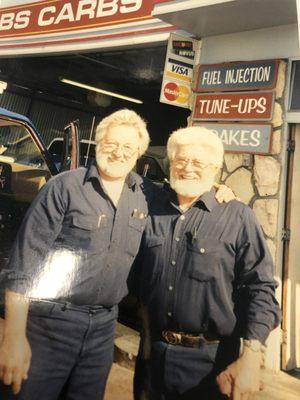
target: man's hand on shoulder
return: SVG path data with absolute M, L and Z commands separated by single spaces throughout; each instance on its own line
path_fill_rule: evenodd
M 240 200 L 235 194 L 232 190 L 232 189 L 227 186 L 222 184 L 214 183 L 214 187 L 216 188 L 216 196 L 215 194 L 216 199 L 219 203 L 223 203 L 223 202 L 227 203 L 231 201 L 232 200 Z
M 225 371 L 223 371 L 218 375 L 217 380 L 220 392 L 230 397 L 231 400 L 248 400 L 251 394 L 260 390 L 260 371 L 262 356 L 261 350 L 256 351 L 251 348 L 244 346 L 242 355 L 234 362 L 227 367 Z

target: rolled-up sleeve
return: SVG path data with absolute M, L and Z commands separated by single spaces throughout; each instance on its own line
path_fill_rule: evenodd
M 273 265 L 272 258 L 269 251 L 261 228 L 250 208 L 245 207 L 243 215 L 242 226 L 238 235 L 236 261 L 236 267 L 237 285 L 246 296 L 247 306 L 247 313 L 243 317 L 245 322 L 244 326 L 243 337 L 247 339 L 256 339 L 263 343 L 265 342 L 271 330 L 278 326 L 281 320 L 281 313 L 279 305 L 275 297 L 275 290 L 278 285 L 273 276 Z
M 27 211 L 20 228 L 11 251 L 7 268 L 5 272 L 5 288 L 25 295 L 30 292 L 35 277 L 43 267 L 43 263 L 48 253 L 60 231 L 65 211 L 66 198 L 63 200 L 63 189 L 61 180 L 57 177 L 50 180 L 41 190 L 35 200 Z

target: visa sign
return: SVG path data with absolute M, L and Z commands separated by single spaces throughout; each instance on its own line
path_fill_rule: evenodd
M 183 81 L 191 83 L 193 74 L 193 65 L 180 60 L 176 60 L 172 58 L 168 58 L 167 63 L 166 69 L 166 73 L 165 73 L 168 78 L 171 78 L 176 80 Z
M 189 69 L 185 67 L 181 67 L 177 65 L 172 65 L 172 72 L 173 72 L 177 73 L 181 75 L 185 75 L 188 76 Z

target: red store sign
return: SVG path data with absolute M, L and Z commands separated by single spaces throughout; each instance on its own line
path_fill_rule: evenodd
M 58 32 L 97 27 L 119 23 L 151 18 L 151 14 L 153 7 L 153 1 L 139 0 L 72 0 L 66 1 L 48 0 L 39 2 L 0 9 L 0 24 L 1 38 L 40 34 L 47 32 Z
M 266 91 L 264 92 L 253 92 L 231 93 L 205 93 L 195 96 L 195 101 L 193 109 L 193 120 L 227 120 L 231 121 L 246 120 L 262 120 L 266 121 L 271 119 L 273 114 L 274 96 L 274 91 Z

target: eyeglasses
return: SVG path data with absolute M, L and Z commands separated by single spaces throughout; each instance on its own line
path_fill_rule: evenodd
M 115 152 L 115 151 L 120 149 L 126 158 L 127 157 L 132 157 L 138 150 L 138 148 L 136 146 L 134 147 L 128 144 L 121 145 L 120 143 L 114 142 L 103 142 L 101 146 L 102 150 L 106 152 L 111 153 Z
M 200 161 L 196 159 L 174 159 L 173 161 L 174 165 L 178 168 L 184 168 L 190 163 L 192 167 L 196 168 L 194 169 L 204 170 L 210 167 L 215 167 L 215 165 L 211 163 L 207 164 L 203 163 Z

